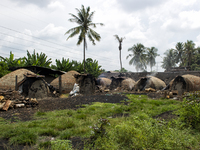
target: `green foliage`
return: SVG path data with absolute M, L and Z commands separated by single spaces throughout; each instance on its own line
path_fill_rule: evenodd
M 185 124 L 185 126 L 191 127 L 196 129 L 200 131 L 200 91 L 194 91 L 196 92 L 192 92 L 186 93 L 184 95 L 184 99 L 183 104 L 179 112 L 180 114 L 180 118 Z
M 12 144 L 19 144 L 28 145 L 35 144 L 37 139 L 37 134 L 31 130 L 18 127 L 19 128 L 15 128 L 8 130 L 9 131 L 3 133 L 2 137 L 6 139 L 9 139 L 9 143 Z
M 36 116 L 45 116 L 47 114 L 45 112 L 39 111 L 37 113 L 36 111 Z
M 54 140 L 56 141 L 51 141 L 51 149 L 54 150 L 72 150 L 72 145 L 70 140 Z
M 162 67 L 162 68 L 166 69 L 170 69 L 172 67 L 177 67 L 175 66 L 184 67 L 189 67 L 191 71 L 192 70 L 196 71 L 200 70 L 200 51 L 200 47 L 195 48 L 195 43 L 191 40 L 187 40 L 187 41 L 183 43 L 184 42 L 179 42 L 175 45 L 175 49 L 173 48 L 172 48 L 168 50 L 163 54 L 167 55 L 163 58 Z
M 167 55 L 163 58 L 163 60 L 162 64 L 163 62 L 162 66 L 161 64 L 162 68 L 166 69 L 170 69 L 171 67 L 175 67 L 176 65 L 176 59 L 175 55 L 176 57 L 174 49 L 170 49 L 168 50 L 163 54 Z
M 97 25 L 104 25 L 101 23 L 93 23 L 92 21 L 94 14 L 94 12 L 91 12 L 90 14 L 90 7 L 85 8 L 83 4 L 81 7 L 81 9 L 76 8 L 78 15 L 77 16 L 73 14 L 70 13 L 70 14 L 72 17 L 73 18 L 69 19 L 70 22 L 74 22 L 78 24 L 78 26 L 68 30 L 65 34 L 70 34 L 67 39 L 74 37 L 74 36 L 79 34 L 79 36 L 78 40 L 77 45 L 80 45 L 83 41 L 84 46 L 83 49 L 84 47 L 83 53 L 84 51 L 84 59 L 83 61 L 85 67 L 85 52 L 85 51 L 87 48 L 87 44 L 86 37 L 88 37 L 89 41 L 91 41 L 94 46 L 96 44 L 95 41 L 100 41 L 101 38 L 99 34 L 92 29 L 92 28 L 96 28 Z M 84 66 L 84 74 L 85 72 L 85 68 Z
M 72 134 L 73 133 L 69 130 L 67 130 L 65 131 L 60 134 L 60 138 L 63 139 L 67 139 L 71 138 Z
M 72 68 L 73 63 L 69 61 L 69 58 L 66 60 L 63 56 L 62 60 L 63 61 L 61 61 L 57 59 L 54 61 L 56 61 L 56 65 L 52 65 L 51 68 L 54 69 L 67 72 L 73 69 Z
M 167 111 L 174 111 L 181 107 L 183 102 L 179 101 L 166 99 L 151 99 L 144 95 L 139 95 L 129 94 L 127 95 L 126 103 L 115 104 L 111 103 L 104 103 L 96 102 L 92 104 L 84 105 L 84 108 L 80 108 L 75 110 L 58 110 L 50 112 L 45 112 L 45 114 L 38 112 L 35 116 L 34 120 L 26 122 L 21 122 L 11 123 L 0 118 L 0 137 L 7 139 L 12 143 L 17 144 L 21 143 L 28 144 L 35 144 L 34 146 L 40 149 L 66 149 L 69 143 L 65 141 L 74 137 L 79 137 L 83 139 L 91 139 L 86 141 L 85 142 L 84 149 L 111 149 L 115 150 L 122 149 L 126 150 L 133 149 L 199 149 L 200 134 L 198 130 L 194 130 L 183 125 L 182 120 L 177 119 L 175 120 L 170 120 L 152 119 L 156 116 Z M 55 137 L 56 141 L 48 141 L 44 142 L 43 138 L 48 139 L 52 137 Z M 198 100 L 198 97 L 193 95 L 193 99 Z M 126 116 L 122 114 L 128 114 Z M 27 141 L 31 139 L 31 142 Z M 122 115 L 115 115 L 120 114 Z
M 32 56 L 28 50 L 27 51 L 27 57 L 23 57 L 25 58 L 25 66 L 36 66 L 45 67 L 49 68 L 51 63 L 52 63 L 51 58 L 47 60 L 47 58 L 46 54 L 41 52 L 40 54 L 34 52 L 36 51 L 34 49 Z
M 10 51 L 10 55 L 9 58 L 0 56 L 0 58 L 1 62 L 5 62 L 7 64 L 8 68 L 16 67 L 20 67 L 24 66 L 25 62 L 25 59 L 23 58 L 14 59 L 14 53 L 13 55 L 12 51 Z
M 130 54 L 127 56 L 127 60 L 130 57 L 132 57 L 129 62 L 129 65 L 135 65 L 135 67 L 138 73 L 139 70 L 145 70 L 146 68 L 147 63 L 146 58 L 146 49 L 144 45 L 140 43 L 136 43 L 138 44 L 132 46 L 132 47 L 127 50 L 132 52 L 132 54 Z
M 51 145 L 51 141 L 46 141 L 44 142 L 40 142 L 39 145 L 40 149 L 38 150 L 42 150 L 43 148 L 48 149 L 50 149 Z
M 158 49 L 154 47 L 150 47 L 152 48 L 147 48 L 147 64 L 150 66 L 151 70 L 152 73 L 152 67 L 155 66 L 156 62 L 155 61 L 156 57 L 160 55 L 157 54 Z
M 56 65 L 52 65 L 51 68 L 53 69 L 65 71 L 68 72 L 66 71 L 74 70 L 80 73 L 84 73 L 84 69 L 83 64 L 84 62 L 79 62 L 72 60 L 70 63 L 69 58 L 67 60 L 63 58 L 62 57 L 62 61 L 56 59 Z M 92 61 L 94 60 L 91 58 L 87 58 L 85 62 L 85 66 L 86 73 L 91 74 L 95 77 L 98 77 L 102 72 L 101 66 L 99 65 L 97 60 Z
M 57 130 L 56 130 L 52 128 L 49 128 L 45 129 L 39 130 L 39 135 L 44 136 L 51 136 L 55 137 L 60 134 L 59 133 Z
M 9 73 L 11 72 L 8 70 L 9 68 L 7 64 L 8 63 L 6 63 L 2 61 L 0 63 L 0 78 Z
M 121 71 L 119 70 L 115 70 L 115 72 L 120 72 L 125 73 L 129 71 L 124 68 L 123 67 Z
M 91 74 L 95 77 L 98 77 L 102 72 L 101 68 L 100 70 L 101 66 L 98 65 L 98 61 L 96 60 L 92 61 L 94 60 L 90 58 L 87 58 L 85 63 L 86 73 Z
M 105 127 L 106 125 L 110 125 L 110 124 L 109 120 L 104 118 L 101 118 L 97 121 L 99 122 L 92 127 L 93 131 L 92 132 L 92 136 L 90 137 L 93 141 L 97 139 L 99 136 L 102 137 L 106 135 L 106 131 Z

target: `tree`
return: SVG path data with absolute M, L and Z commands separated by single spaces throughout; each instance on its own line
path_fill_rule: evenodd
M 69 19 L 70 22 L 74 22 L 78 24 L 78 26 L 68 30 L 65 34 L 70 34 L 67 39 L 71 38 L 78 34 L 79 34 L 77 45 L 80 45 L 83 41 L 83 47 L 84 61 L 84 74 L 85 72 L 85 51 L 87 48 L 87 46 L 86 35 L 90 41 L 91 41 L 94 46 L 95 44 L 95 40 L 98 41 L 101 39 L 100 34 L 99 34 L 89 27 L 97 28 L 96 27 L 96 25 L 104 25 L 101 23 L 93 23 L 92 20 L 95 12 L 91 12 L 90 14 L 90 7 L 87 7 L 86 10 L 82 4 L 82 8 L 80 9 L 76 9 L 78 13 L 78 15 L 77 16 L 73 14 L 70 13 L 70 14 L 72 17 L 73 18 Z
M 127 58 L 132 57 L 130 61 L 129 60 L 129 65 L 135 65 L 137 72 L 139 71 L 137 70 L 145 70 L 146 68 L 146 53 L 145 55 L 146 49 L 143 44 L 139 43 L 136 44 L 138 45 L 135 45 L 127 50 L 132 52 L 132 54 L 129 54 L 126 59 L 129 59 Z
M 9 68 L 6 62 L 2 61 L 0 61 L 0 78 L 9 73 L 10 73 Z
M 170 49 L 168 50 L 163 54 L 167 55 L 163 58 L 163 62 L 161 63 L 164 63 L 160 66 L 163 66 L 161 67 L 167 70 L 171 68 L 171 67 L 175 67 L 176 65 L 176 57 L 174 51 L 174 49 Z
M 187 42 L 184 44 L 185 50 L 184 49 L 186 56 L 187 56 L 185 60 L 186 60 L 187 64 L 187 66 L 191 66 L 192 64 L 192 58 L 194 53 L 196 49 L 195 48 L 195 43 L 191 40 L 189 41 L 188 39 Z
M 124 38 L 125 40 L 125 37 L 122 38 L 122 36 L 120 39 L 118 35 L 114 35 L 116 39 L 119 43 L 119 51 L 120 65 L 120 73 L 122 71 L 122 67 L 121 54 L 122 44 Z
M 52 65 L 51 68 L 54 69 L 63 71 L 67 72 L 71 70 L 72 70 L 72 62 L 69 61 L 69 58 L 66 60 L 63 56 L 62 60 L 63 61 L 61 61 L 57 59 L 54 61 L 56 61 L 56 65 Z
M 10 55 L 7 59 L 7 57 L 4 57 L 0 56 L 1 61 L 5 62 L 9 68 L 15 67 L 19 67 L 23 66 L 25 62 L 24 63 L 24 58 L 22 58 L 14 59 L 14 53 L 13 55 L 12 51 L 10 51 Z
M 176 58 L 176 63 L 180 63 L 179 67 L 180 66 L 184 66 L 184 44 L 182 42 L 178 42 L 175 47 L 175 53 L 174 51 Z
M 34 49 L 32 56 L 28 50 L 27 51 L 27 57 L 24 57 L 26 61 L 25 64 L 25 66 L 36 66 L 45 67 L 49 68 L 51 63 L 52 63 L 51 58 L 47 60 L 47 58 L 46 54 L 41 52 L 40 54 L 34 52 L 36 51 Z
M 118 72 L 127 73 L 129 71 L 124 68 L 123 67 L 121 71 L 119 70 L 114 70 L 114 72 Z
M 157 54 L 158 49 L 154 47 L 150 47 L 152 48 L 147 48 L 147 64 L 149 64 L 151 69 L 151 73 L 152 71 L 152 67 L 155 66 L 156 63 L 155 58 L 160 55 Z
M 101 68 L 100 70 L 101 66 L 97 63 L 99 62 L 97 60 L 94 60 L 94 62 L 92 58 L 87 58 L 85 63 L 87 72 L 90 74 L 91 74 L 95 77 L 98 77 L 102 72 Z

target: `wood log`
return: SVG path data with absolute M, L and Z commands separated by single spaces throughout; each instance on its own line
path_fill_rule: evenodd
M 7 111 L 9 107 L 12 102 L 13 101 L 7 100 L 4 105 L 2 109 L 3 110 Z
M 5 104 L 5 102 L 1 103 L 0 104 L 0 111 L 2 109 Z
M 16 105 L 14 106 L 18 108 L 25 107 L 25 104 L 16 104 Z

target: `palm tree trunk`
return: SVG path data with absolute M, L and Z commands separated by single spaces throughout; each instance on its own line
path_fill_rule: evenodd
M 84 51 L 83 50 L 84 55 L 83 53 L 84 57 L 84 75 L 85 73 L 85 54 L 86 42 L 84 37 L 84 43 L 83 47 Z
M 121 54 L 121 50 L 119 50 L 120 56 L 120 66 L 121 68 L 120 72 L 122 72 L 122 67 Z

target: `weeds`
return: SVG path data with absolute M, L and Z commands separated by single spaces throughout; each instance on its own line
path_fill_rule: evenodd
M 115 150 L 122 149 L 126 150 L 133 149 L 199 149 L 200 147 L 198 142 L 200 138 L 199 130 L 192 130 L 194 129 L 198 129 L 200 119 L 199 100 L 198 93 L 195 93 L 187 97 L 183 103 L 179 101 L 163 99 L 157 100 L 153 100 L 144 95 L 135 95 L 131 94 L 127 95 L 130 100 L 126 100 L 126 105 L 124 104 L 101 103 L 97 102 L 75 110 L 62 110 L 50 112 L 44 112 L 38 111 L 35 115 L 35 120 L 24 122 L 11 123 L 0 118 L 0 137 L 9 140 L 9 144 L 37 145 L 39 150 L 46 149 L 72 149 L 72 143 L 68 140 L 74 137 L 80 137 L 84 139 L 90 139 L 89 143 L 85 144 L 84 149 L 110 149 Z M 181 120 L 178 119 L 169 121 L 152 119 L 152 117 L 160 114 L 166 111 L 172 111 L 177 109 L 181 108 L 179 113 Z M 50 140 L 43 142 L 37 139 L 40 136 L 54 137 L 55 141 Z M 130 114 L 124 118 L 124 115 L 115 115 L 117 114 Z M 194 128 L 189 128 L 191 126 Z
M 183 97 L 184 97 L 183 99 L 183 103 L 181 109 L 179 110 L 181 122 L 182 120 L 188 128 L 190 125 L 191 127 L 200 131 L 200 126 L 199 128 L 200 124 L 200 91 L 195 91 L 193 92 L 185 93 Z

